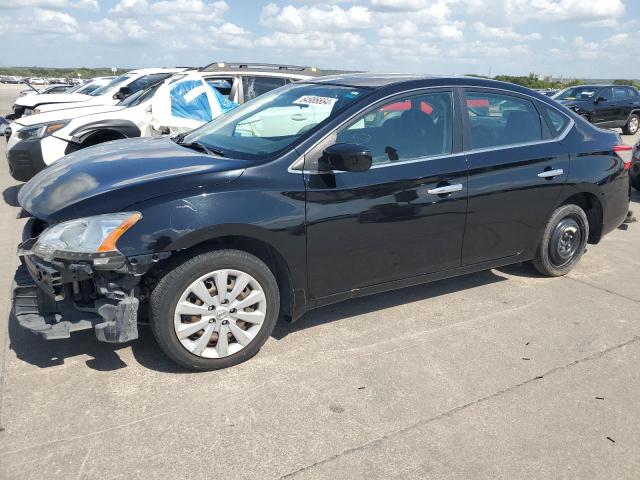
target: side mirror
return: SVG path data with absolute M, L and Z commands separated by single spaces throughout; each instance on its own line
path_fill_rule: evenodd
M 372 165 L 372 154 L 367 148 L 359 145 L 346 143 L 338 143 L 326 148 L 323 152 L 322 156 L 319 160 L 319 166 L 321 171 L 330 171 L 363 172 L 369 170 Z
M 600 96 L 598 97 L 597 97 L 594 103 L 599 104 L 597 103 L 606 102 L 607 100 L 607 99 L 601 96 Z
M 122 87 L 114 94 L 113 98 L 118 100 L 122 100 L 124 99 L 132 93 L 130 88 L 125 86 L 126 87 Z

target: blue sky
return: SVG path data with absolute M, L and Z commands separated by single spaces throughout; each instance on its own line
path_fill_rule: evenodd
M 640 0 L 327 0 L 321 1 L 197 0 L 0 0 L 0 66 L 77 66 L 134 67 L 176 65 L 198 66 L 215 61 L 254 61 L 311 65 L 324 68 L 435 73 L 526 74 L 533 71 L 545 75 L 598 78 L 640 78 Z

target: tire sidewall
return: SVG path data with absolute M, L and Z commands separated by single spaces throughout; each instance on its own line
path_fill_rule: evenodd
M 198 370 L 212 370 L 229 367 L 243 362 L 257 354 L 272 332 L 279 314 L 280 298 L 276 280 L 269 268 L 258 258 L 245 252 L 234 250 L 218 250 L 198 255 L 177 266 L 160 280 L 150 298 L 151 313 L 150 320 L 154 336 L 165 353 L 177 363 L 186 368 Z M 236 353 L 219 359 L 210 359 L 197 356 L 188 351 L 177 338 L 174 327 L 174 314 L 176 305 L 184 291 L 192 282 L 204 275 L 219 269 L 234 269 L 248 273 L 260 284 L 265 294 L 267 305 L 267 310 L 262 327 L 252 342 Z
M 552 276 L 562 276 L 569 272 L 579 261 L 584 253 L 588 241 L 589 233 L 589 225 L 587 216 L 583 209 L 576 205 L 571 204 L 569 205 L 564 205 L 555 210 L 547 223 L 543 237 L 539 247 L 537 257 L 535 262 L 538 269 L 541 273 Z M 568 217 L 573 217 L 580 220 L 581 236 L 581 243 L 578 252 L 568 264 L 562 267 L 555 266 L 550 258 L 549 250 L 551 237 L 558 223 Z
M 639 130 L 640 126 L 640 117 L 636 114 L 631 114 L 625 126 L 625 133 L 628 135 L 633 135 Z M 634 118 L 638 120 L 637 126 L 636 126 L 635 130 L 631 130 L 630 126 L 632 121 Z

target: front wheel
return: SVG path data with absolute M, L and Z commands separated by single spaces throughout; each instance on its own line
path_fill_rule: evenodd
M 192 370 L 212 370 L 229 367 L 245 361 L 256 354 L 272 332 L 279 314 L 280 298 L 277 283 L 271 270 L 258 258 L 246 252 L 235 250 L 216 250 L 195 256 L 170 271 L 159 281 L 150 298 L 151 326 L 157 342 L 166 355 L 178 364 Z
M 532 262 L 537 271 L 546 276 L 561 276 L 567 274 L 575 265 L 584 253 L 589 234 L 589 226 L 587 217 L 583 209 L 576 205 L 571 204 L 562 206 L 555 210 L 547 223 L 542 239 L 538 247 L 535 258 Z
M 640 126 L 640 117 L 636 114 L 632 114 L 625 125 L 622 130 L 625 135 L 634 135 L 638 130 Z

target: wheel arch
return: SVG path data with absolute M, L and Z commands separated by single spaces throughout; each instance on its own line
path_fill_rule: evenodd
M 292 319 L 298 318 L 305 309 L 304 292 L 294 289 L 295 283 L 289 264 L 279 249 L 261 235 L 257 235 L 245 232 L 239 232 L 232 229 L 225 229 L 205 237 L 201 236 L 190 241 L 181 241 L 174 253 L 168 260 L 166 264 L 161 266 L 163 270 L 170 269 L 183 261 L 200 253 L 218 249 L 232 249 L 241 250 L 251 254 L 262 260 L 273 273 L 276 279 L 280 292 L 281 300 L 280 313 Z
M 563 205 L 574 204 L 578 206 L 584 210 L 587 216 L 589 223 L 589 234 L 588 243 L 593 244 L 598 244 L 602 236 L 603 224 L 603 206 L 597 195 L 592 192 L 586 191 L 573 192 L 565 197 L 562 201 L 558 203 L 557 208 Z
M 82 144 L 89 138 L 98 135 L 103 134 L 118 135 L 122 138 L 129 138 L 141 136 L 140 128 L 134 123 L 128 120 L 104 120 L 100 121 L 92 122 L 77 128 L 70 133 L 75 143 Z

